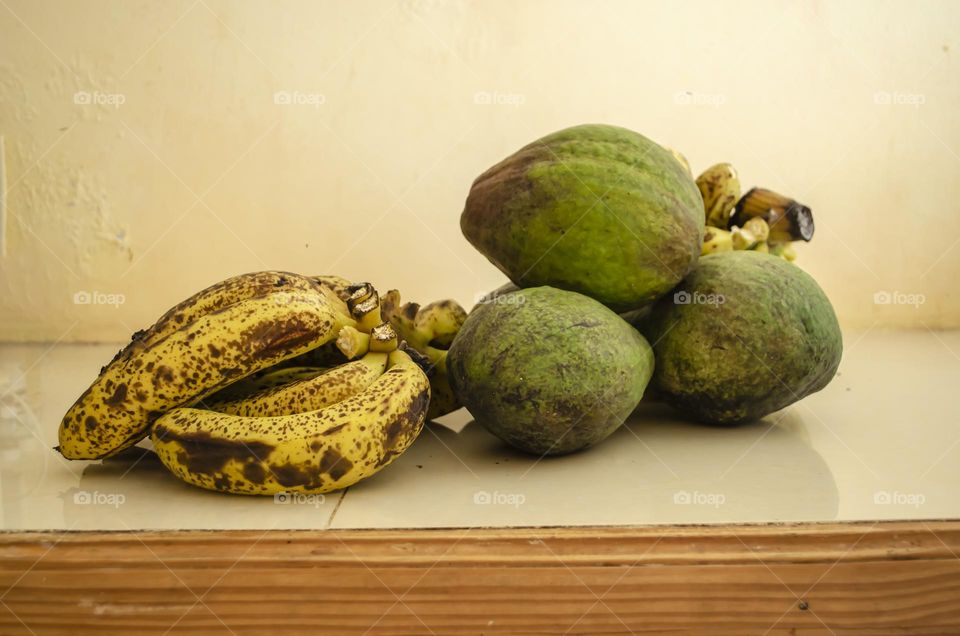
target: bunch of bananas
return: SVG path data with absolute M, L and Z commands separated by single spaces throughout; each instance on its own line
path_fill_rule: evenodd
M 396 290 L 389 290 L 384 298 L 383 309 L 385 318 L 403 340 L 428 359 L 434 372 L 431 376 L 432 398 L 428 414 L 430 420 L 454 411 L 461 407 L 453 393 L 448 380 L 446 363 L 447 351 L 467 317 L 467 312 L 455 301 L 449 299 L 428 304 L 422 307 L 415 303 L 407 303 L 401 306 L 400 293 Z
M 742 196 L 739 178 L 735 169 L 728 163 L 719 163 L 708 168 L 695 180 L 704 202 L 706 224 L 702 254 L 736 250 L 753 250 L 779 256 L 791 262 L 796 259 L 796 252 L 791 243 L 798 240 L 808 241 L 812 239 L 814 228 L 812 213 L 810 208 L 775 192 L 760 188 L 753 188 Z
M 442 377 L 442 357 L 431 355 L 435 347 L 449 342 L 466 315 L 453 301 L 436 302 L 412 330 L 394 316 L 396 304 L 382 306 L 377 291 L 369 284 L 352 285 L 343 278 L 265 271 L 230 278 L 203 290 L 167 311 L 150 329 L 138 331 L 66 413 L 59 429 L 59 450 L 67 459 L 98 459 L 116 454 L 149 436 L 160 460 L 174 475 L 191 484 L 216 491 L 247 494 L 290 492 L 318 493 L 345 488 L 384 468 L 412 444 L 429 413 L 456 409 L 448 394 L 431 401 L 431 376 Z M 391 302 L 400 296 L 393 290 L 388 296 Z

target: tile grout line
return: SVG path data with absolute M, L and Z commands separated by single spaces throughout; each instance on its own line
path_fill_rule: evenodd
M 330 530 L 333 524 L 335 516 L 339 510 L 348 493 L 350 486 L 347 486 L 342 492 L 335 506 L 333 511 L 327 521 L 323 529 L 326 530 Z

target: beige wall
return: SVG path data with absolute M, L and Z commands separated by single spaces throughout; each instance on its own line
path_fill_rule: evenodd
M 0 294 L 0 339 L 120 340 L 180 298 L 224 276 L 265 267 L 341 275 L 399 289 L 421 301 L 450 296 L 470 305 L 475 294 L 497 286 L 504 278 L 461 238 L 457 220 L 471 181 L 484 168 L 537 136 L 579 122 L 607 122 L 628 126 L 686 153 L 697 171 L 716 161 L 733 161 L 747 184 L 762 184 L 795 196 L 815 209 L 818 235 L 800 251 L 801 264 L 825 286 L 847 328 L 960 326 L 960 125 L 959 2 L 475 2 L 300 2 L 3 0 L 0 4 L 0 132 L 7 189 Z M 124 304 L 74 304 L 75 292 L 123 295 Z M 923 304 L 875 304 L 874 293 L 884 290 L 912 294 Z M 274 103 L 277 91 L 287 91 L 292 104 Z

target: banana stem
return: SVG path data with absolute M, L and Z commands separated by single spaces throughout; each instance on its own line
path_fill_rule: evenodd
M 388 322 L 383 322 L 372 329 L 369 338 L 369 350 L 375 352 L 389 352 L 397 349 L 399 343 L 397 333 Z
M 373 286 L 367 283 L 352 287 L 352 293 L 347 303 L 349 310 L 358 323 L 358 328 L 362 331 L 369 333 L 376 327 L 382 323 L 380 301 L 379 295 Z
M 379 299 L 375 292 L 372 297 L 357 306 L 354 311 L 354 315 L 357 320 L 358 328 L 362 331 L 370 333 L 383 322 L 382 320 Z
M 371 338 L 370 334 L 362 332 L 351 326 L 345 326 L 340 330 L 336 342 L 336 346 L 347 359 L 351 360 L 359 357 L 370 351 Z

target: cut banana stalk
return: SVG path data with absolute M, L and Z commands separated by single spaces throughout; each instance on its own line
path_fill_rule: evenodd
M 369 350 L 375 352 L 389 352 L 397 349 L 399 343 L 397 334 L 389 323 L 383 322 L 371 331 L 369 343 Z
M 748 220 L 757 217 L 762 217 L 770 227 L 769 241 L 784 242 L 798 240 L 811 241 L 814 231 L 813 217 L 810 208 L 789 198 L 767 189 L 753 188 L 737 202 L 735 212 L 730 221 L 730 225 L 744 227 Z
M 342 328 L 336 341 L 336 345 L 341 352 L 349 361 L 364 355 L 369 350 L 371 337 L 370 334 L 362 332 L 352 326 L 349 325 Z
M 734 227 L 731 232 L 733 246 L 734 250 L 748 250 L 753 248 L 758 242 L 756 237 L 750 231 L 738 227 Z
M 369 333 L 382 322 L 379 295 L 374 287 L 368 283 L 362 283 L 348 287 L 350 294 L 346 304 L 352 315 L 358 322 L 358 328 L 365 333 Z
M 761 217 L 755 217 L 750 219 L 743 225 L 743 229 L 750 232 L 759 242 L 763 242 L 769 240 L 770 229 L 766 221 Z

